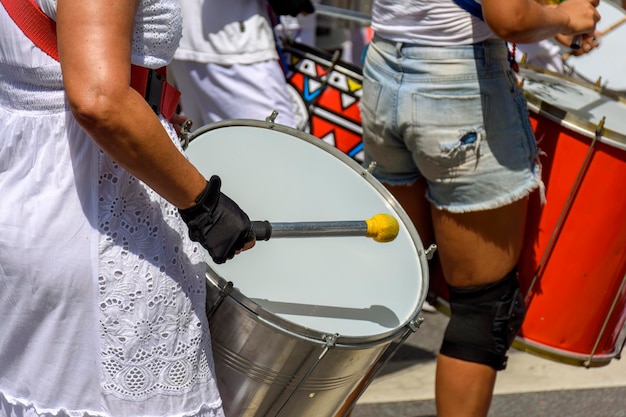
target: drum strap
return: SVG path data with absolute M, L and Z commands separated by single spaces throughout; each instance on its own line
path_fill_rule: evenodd
M 56 61 L 59 61 L 56 32 L 56 22 L 48 16 L 31 0 L 0 0 L 10 17 L 29 39 L 39 48 Z M 146 100 L 157 114 L 162 114 L 168 121 L 173 116 L 178 105 L 181 93 L 166 81 L 166 68 L 164 67 L 155 70 L 133 65 L 131 65 L 131 87 L 140 93 Z

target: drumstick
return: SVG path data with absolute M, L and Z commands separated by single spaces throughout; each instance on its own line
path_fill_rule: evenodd
M 395 217 L 387 214 L 377 214 L 370 219 L 363 221 L 332 221 L 310 222 L 272 223 L 268 221 L 253 221 L 252 226 L 256 234 L 257 240 L 269 240 L 270 238 L 291 237 L 326 237 L 349 236 L 361 236 L 370 237 L 379 242 L 388 242 L 392 241 L 397 237 L 399 230 L 399 224 Z
M 599 37 L 605 36 L 606 35 L 620 26 L 625 23 L 626 23 L 626 15 L 619 20 L 615 22 L 609 26 L 599 33 Z M 567 60 L 571 55 L 572 57 L 572 53 L 564 53 L 562 57 L 563 61 Z

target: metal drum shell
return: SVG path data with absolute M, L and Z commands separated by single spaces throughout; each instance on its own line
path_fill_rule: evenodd
M 428 269 L 425 251 L 414 227 L 397 201 L 368 171 L 336 148 L 306 133 L 267 121 L 233 120 L 220 122 L 199 128 L 190 135 L 187 153 L 191 161 L 198 166 L 204 164 L 205 156 L 210 154 L 210 161 L 199 169 L 207 177 L 215 173 L 222 176 L 224 192 L 245 208 L 253 206 L 252 219 L 270 215 L 270 220 L 288 221 L 300 215 L 324 216 L 363 210 L 373 198 L 378 209 L 391 211 L 399 218 L 400 230 L 396 248 L 361 238 L 350 243 L 361 249 L 347 248 L 346 256 L 356 256 L 355 263 L 348 268 L 320 254 L 321 248 L 329 246 L 333 252 L 341 252 L 341 240 L 328 240 L 309 250 L 310 258 L 285 263 L 274 269 L 267 264 L 282 261 L 262 258 L 250 260 L 272 245 L 274 241 L 258 242 L 256 247 L 221 266 L 208 262 L 207 279 L 209 317 L 217 379 L 227 416 L 232 417 L 343 415 L 358 398 L 382 363 L 382 358 L 389 358 L 406 337 L 416 331 L 421 319 L 419 315 L 428 288 Z M 277 313 L 271 309 L 283 301 L 285 285 L 314 280 L 320 292 L 314 302 L 299 304 L 306 295 L 298 294 L 298 300 L 290 303 L 302 312 L 292 316 Z M 330 316 L 345 307 L 349 314 L 369 314 L 381 323 L 362 325 L 352 318 L 325 321 L 301 319 L 313 303 L 315 312 L 326 309 Z M 268 301 L 267 294 L 260 296 L 246 283 L 284 273 L 279 269 L 288 269 L 286 280 L 268 285 L 280 293 L 271 296 L 280 302 Z M 350 295 L 356 299 L 362 294 L 373 298 L 353 303 L 341 303 L 341 298 Z M 283 238 L 279 248 L 304 246 L 314 239 L 287 244 Z M 378 269 L 375 264 L 387 262 L 409 269 Z M 320 182 L 327 172 L 336 172 L 328 184 Z M 359 186 L 365 190 L 351 192 L 344 182 Z M 394 258 L 405 251 L 410 254 L 408 259 Z M 334 203 L 321 200 L 338 199 L 337 208 L 328 207 Z M 212 144 L 224 144 L 224 149 L 215 150 Z M 395 275 L 402 275 L 404 283 L 396 282 Z M 307 292 L 305 285 L 292 291 Z M 295 212 L 282 208 L 293 204 Z M 237 271 L 237 265 L 253 262 Z M 293 187 L 285 187 L 280 181 L 290 182 Z M 374 253 L 367 257 L 368 245 Z M 253 187 L 242 193 L 240 187 Z M 325 262 L 334 267 L 324 270 Z M 367 268 L 368 262 L 374 262 L 373 268 Z

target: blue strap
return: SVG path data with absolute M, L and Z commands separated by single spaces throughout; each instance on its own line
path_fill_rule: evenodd
M 480 4 L 473 0 L 453 0 L 457 5 L 479 19 L 484 20 L 483 14 L 482 12 L 482 8 Z

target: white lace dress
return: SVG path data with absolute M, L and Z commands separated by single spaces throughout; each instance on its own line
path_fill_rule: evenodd
M 104 155 L 79 127 L 68 110 L 62 89 L 60 65 L 31 44 L 0 6 L 0 416 L 224 416 L 215 382 L 207 320 L 205 316 L 204 252 L 187 238 L 186 229 L 174 208 Z M 167 64 L 178 44 L 182 24 L 177 0 L 141 0 L 133 44 L 133 63 L 154 68 Z M 43 9 L 53 16 L 57 0 L 38 0 Z M 174 130 L 163 121 L 173 138 Z

